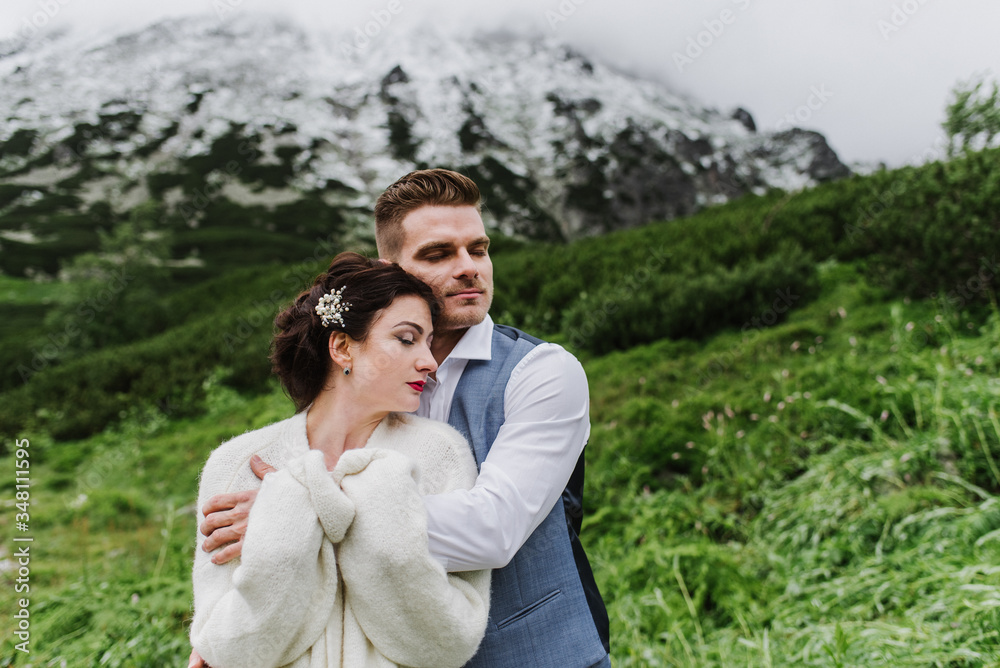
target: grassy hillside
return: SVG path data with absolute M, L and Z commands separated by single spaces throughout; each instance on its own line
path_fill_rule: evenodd
M 996 152 L 984 152 L 944 165 L 876 174 L 789 196 L 779 193 L 745 200 L 687 219 L 560 247 L 528 248 L 505 241 L 497 251 L 497 316 L 568 344 L 582 357 L 590 380 L 592 433 L 587 452 L 587 513 L 583 538 L 611 613 L 615 665 L 1000 666 L 1000 322 L 989 265 L 997 226 Z M 61 358 L 0 394 L 0 427 L 6 449 L 0 467 L 13 472 L 12 437 L 31 440 L 32 655 L 14 652 L 9 607 L 0 610 L 0 661 L 14 665 L 127 666 L 185 665 L 190 607 L 189 568 L 195 537 L 193 502 L 199 469 L 213 446 L 231 436 L 287 416 L 293 409 L 266 374 L 267 315 L 323 264 L 309 259 L 294 267 L 257 265 L 175 292 L 161 302 L 168 326 L 128 342 Z M 60 297 L 48 288 L 7 278 L 0 285 L 0 301 L 25 323 Z M 0 526 L 8 560 L 16 510 L 9 501 Z M 6 499 L 14 496 L 13 474 L 0 480 Z M 3 343 L 18 335 L 12 327 L 0 331 Z

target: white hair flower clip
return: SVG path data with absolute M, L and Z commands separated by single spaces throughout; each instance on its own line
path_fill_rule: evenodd
M 342 300 L 342 293 L 347 286 L 343 286 L 339 289 L 323 295 L 315 308 L 316 313 L 320 316 L 323 327 L 329 327 L 331 323 L 338 323 L 342 329 L 344 326 L 343 313 L 349 311 L 351 304 Z

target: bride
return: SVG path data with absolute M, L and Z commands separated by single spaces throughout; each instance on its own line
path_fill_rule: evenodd
M 228 441 L 213 452 L 201 475 L 198 510 L 215 494 L 261 488 L 250 515 L 240 559 L 217 566 L 203 550 L 196 550 L 193 577 L 195 606 L 191 634 L 192 646 L 212 668 L 368 666 L 461 666 L 474 655 L 488 620 L 490 571 L 448 573 L 428 554 L 425 513 L 419 496 L 472 487 L 477 473 L 473 457 L 464 439 L 447 424 L 403 414 L 417 409 L 425 378 L 437 368 L 429 346 L 438 305 L 430 288 L 398 267 L 344 252 L 275 321 L 279 331 L 272 342 L 272 366 L 297 407 L 295 416 Z M 258 481 L 249 464 L 257 457 L 277 469 Z

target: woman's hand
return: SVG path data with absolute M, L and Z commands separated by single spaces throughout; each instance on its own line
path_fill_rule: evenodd
M 216 495 L 209 499 L 202 511 L 206 518 L 200 527 L 200 532 L 207 537 L 202 546 L 203 551 L 211 552 L 221 547 L 226 546 L 211 558 L 214 564 L 224 564 L 240 556 L 242 552 L 243 540 L 247 527 L 247 519 L 258 494 L 257 490 L 248 490 L 242 492 Z M 251 470 L 262 480 L 266 474 L 278 470 L 264 462 L 259 456 L 255 455 L 250 460 Z

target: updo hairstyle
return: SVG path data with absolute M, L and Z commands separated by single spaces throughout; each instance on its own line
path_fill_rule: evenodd
M 441 307 L 429 286 L 397 265 L 366 257 L 352 252 L 344 252 L 335 257 L 327 271 L 317 277 L 312 287 L 298 295 L 293 304 L 277 315 L 274 322 L 278 330 L 272 340 L 270 357 L 272 369 L 293 401 L 298 413 L 313 402 L 326 383 L 332 363 L 329 352 L 329 337 L 341 330 L 360 343 L 366 339 L 378 314 L 400 297 L 413 295 L 422 299 L 429 305 L 432 321 L 436 319 Z M 325 328 L 315 310 L 323 295 L 342 289 L 342 301 L 350 304 L 349 310 L 343 313 L 343 326 L 335 322 Z

